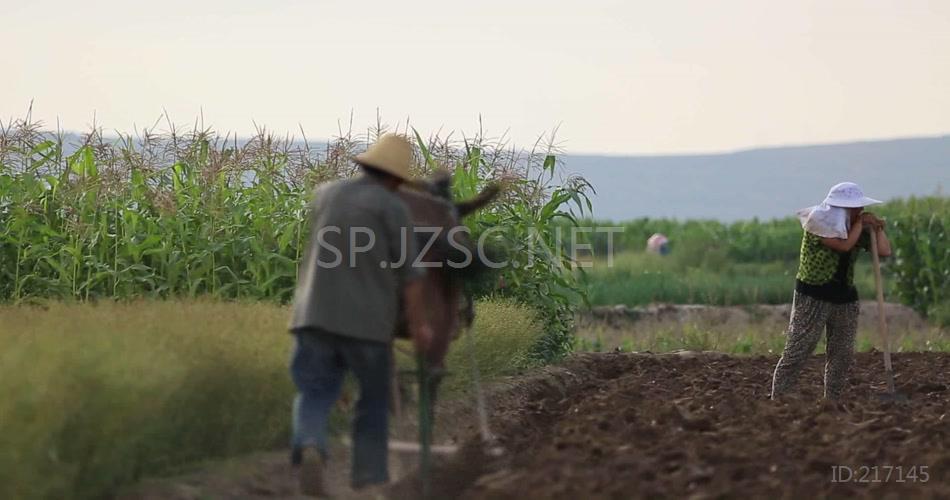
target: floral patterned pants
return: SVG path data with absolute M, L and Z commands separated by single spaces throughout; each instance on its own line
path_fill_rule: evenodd
M 827 330 L 827 359 L 824 376 L 825 398 L 837 399 L 842 393 L 853 362 L 854 347 L 860 307 L 858 301 L 842 304 L 835 304 L 795 292 L 786 343 L 783 353 L 774 371 L 771 396 L 773 400 L 778 398 L 795 384 L 806 361 L 815 349 L 821 337 L 823 328 Z

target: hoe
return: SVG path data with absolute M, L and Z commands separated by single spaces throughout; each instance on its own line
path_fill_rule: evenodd
M 887 392 L 879 395 L 879 398 L 886 401 L 895 401 L 897 402 L 906 401 L 906 396 L 896 391 L 892 367 L 889 338 L 885 314 L 882 279 L 880 265 L 880 261 L 876 236 L 872 234 L 870 239 L 873 267 L 875 276 L 875 280 L 878 308 L 878 314 L 879 328 L 882 339 L 884 355 L 885 369 L 885 375 L 887 386 Z

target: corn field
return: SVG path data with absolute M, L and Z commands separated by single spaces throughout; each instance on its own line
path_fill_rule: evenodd
M 197 127 L 181 133 L 169 122 L 166 132 L 147 130 L 135 136 L 119 134 L 109 137 L 96 128 L 81 136 L 49 132 L 28 117 L 0 126 L 0 302 L 34 302 L 48 299 L 85 301 L 107 298 L 175 298 L 205 296 L 224 299 L 268 300 L 284 303 L 291 299 L 308 230 L 306 212 L 314 185 L 353 175 L 357 169 L 350 158 L 390 128 L 379 124 L 363 133 L 347 132 L 314 148 L 305 138 L 277 137 L 262 129 L 245 140 Z M 501 246 L 511 255 L 525 256 L 529 229 L 550 243 L 556 218 L 576 222 L 573 216 L 591 208 L 585 192 L 591 187 L 580 178 L 555 179 L 556 150 L 540 141 L 532 150 L 516 150 L 503 140 L 476 136 L 459 140 L 434 136 L 427 139 L 407 127 L 399 132 L 416 137 L 417 176 L 440 167 L 453 171 L 456 196 L 469 197 L 494 179 L 505 178 L 506 189 L 499 201 L 467 221 L 475 233 L 498 226 Z M 490 284 L 480 288 L 479 295 L 508 295 L 542 311 L 557 349 L 545 348 L 544 359 L 570 349 L 571 300 L 578 294 L 566 254 L 554 245 L 554 253 L 530 254 L 532 264 L 502 269 L 502 279 L 514 286 L 499 290 Z
M 896 290 L 901 300 L 940 325 L 950 325 L 950 236 L 948 232 L 950 220 L 950 199 L 937 197 L 918 199 L 913 199 L 891 204 L 890 209 L 895 215 L 892 230 L 892 243 L 895 250 L 895 256 L 892 269 L 896 284 Z
M 169 123 L 166 131 L 108 137 L 96 128 L 81 136 L 50 133 L 28 118 L 0 126 L 0 302 L 26 302 L 44 299 L 89 300 L 103 298 L 208 296 L 285 302 L 290 300 L 307 231 L 305 212 L 313 185 L 355 174 L 350 157 L 388 128 L 380 125 L 359 134 L 349 131 L 318 147 L 289 137 L 276 137 L 263 129 L 245 141 L 196 126 L 182 133 Z M 559 331 L 556 351 L 567 349 L 570 308 L 585 296 L 570 271 L 569 249 L 558 247 L 554 235 L 566 225 L 579 224 L 574 215 L 590 215 L 589 184 L 579 178 L 555 179 L 556 150 L 541 145 L 524 152 L 480 136 L 461 140 L 413 135 L 417 143 L 417 175 L 441 167 L 455 171 L 454 190 L 459 197 L 470 196 L 492 179 L 513 178 L 501 202 L 467 221 L 475 232 L 501 227 L 507 252 L 521 265 L 502 270 L 502 279 L 513 286 L 498 291 L 491 281 L 478 289 L 478 295 L 510 295 L 537 308 L 550 320 L 549 331 Z M 950 200 L 939 196 L 891 202 L 876 210 L 888 218 L 896 255 L 886 263 L 886 274 L 901 301 L 943 324 L 950 323 L 950 248 L 945 225 L 950 218 Z M 625 230 L 615 236 L 614 251 L 638 250 L 649 233 L 663 232 L 671 236 L 679 260 L 717 272 L 727 263 L 795 261 L 801 232 L 795 220 L 748 221 L 727 225 L 713 221 L 636 220 L 617 224 Z M 604 233 L 590 234 L 595 254 L 605 255 Z M 531 241 L 529 233 L 541 238 L 541 246 Z
M 241 145 L 197 130 L 188 134 L 146 135 L 137 142 L 126 136 L 108 142 L 98 130 L 85 135 L 69 154 L 62 138 L 43 133 L 26 122 L 5 130 L 0 145 L 0 298 L 16 301 L 37 297 L 86 300 L 104 297 L 154 296 L 159 297 L 210 295 L 218 297 L 275 298 L 286 301 L 293 283 L 302 235 L 306 194 L 305 184 L 309 179 L 345 175 L 331 162 L 320 162 L 305 149 L 291 149 L 287 142 L 260 135 Z
M 95 129 L 70 146 L 63 136 L 42 131 L 40 125 L 23 119 L 2 128 L 0 138 L 0 299 L 17 301 L 35 297 L 90 299 L 101 297 L 210 295 L 231 298 L 262 298 L 286 301 L 290 296 L 306 231 L 304 212 L 312 187 L 321 182 L 352 175 L 355 167 L 348 159 L 384 129 L 372 130 L 360 141 L 350 134 L 337 138 L 319 151 L 304 142 L 276 138 L 263 130 L 246 142 L 197 128 L 184 134 L 175 131 L 108 138 Z M 498 148 L 484 163 L 494 171 L 524 169 L 532 158 Z M 434 138 L 428 148 L 433 153 L 432 166 L 452 162 L 450 142 Z

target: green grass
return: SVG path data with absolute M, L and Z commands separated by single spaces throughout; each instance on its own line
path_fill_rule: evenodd
M 102 498 L 116 487 L 142 477 L 179 471 L 195 462 L 283 446 L 289 437 L 289 415 L 293 389 L 286 369 L 293 338 L 285 331 L 288 309 L 270 304 L 186 301 L 79 304 L 52 303 L 47 307 L 0 306 L 0 424 L 0 498 Z M 486 379 L 523 367 L 530 347 L 542 333 L 532 311 L 507 302 L 479 302 L 475 331 L 479 364 Z M 450 391 L 463 391 L 470 383 L 464 342 L 455 342 L 448 361 L 454 375 L 447 384 Z
M 610 351 L 614 350 L 664 352 L 677 349 L 717 351 L 738 354 L 779 354 L 784 346 L 790 309 L 788 304 L 775 307 L 762 305 L 721 307 L 680 308 L 676 311 L 657 310 L 655 315 L 648 310 L 637 316 L 631 316 L 608 313 L 583 314 L 578 317 L 578 324 L 576 349 L 584 351 Z M 950 352 L 950 329 L 924 321 L 918 314 L 906 308 L 893 308 L 888 313 L 888 325 L 891 347 L 895 352 L 908 351 L 929 351 Z M 877 323 L 875 302 L 864 301 L 859 317 L 856 344 L 857 350 L 883 349 Z
M 688 260 L 676 254 L 662 256 L 641 252 L 625 252 L 615 256 L 611 267 L 605 259 L 597 259 L 585 274 L 589 298 L 592 305 L 643 305 L 657 302 L 683 304 L 734 305 L 760 304 L 778 304 L 791 302 L 797 266 L 796 262 L 736 262 L 726 257 L 698 261 Z M 872 299 L 875 295 L 873 276 L 868 256 L 862 256 L 855 268 L 855 282 L 862 297 Z M 885 282 L 885 290 L 890 292 L 890 284 Z
M 596 227 L 619 227 L 623 230 L 608 237 L 606 232 L 593 232 L 586 242 L 592 244 L 592 254 L 603 259 L 611 248 L 621 256 L 619 269 L 594 271 L 590 285 L 592 302 L 596 304 L 624 303 L 633 305 L 651 302 L 693 302 L 713 304 L 742 304 L 758 302 L 784 302 L 790 299 L 792 280 L 783 281 L 783 276 L 794 277 L 801 243 L 801 228 L 797 219 L 790 217 L 771 221 L 747 220 L 727 224 L 711 220 L 634 219 L 622 222 L 584 221 Z M 895 256 L 884 261 L 885 292 L 889 299 L 910 306 L 937 325 L 950 325 L 950 235 L 946 221 L 950 220 L 950 199 L 939 191 L 931 196 L 896 199 L 871 209 L 888 220 L 887 229 Z M 642 255 L 648 237 L 657 232 L 666 234 L 670 239 L 671 256 L 661 261 Z M 874 296 L 874 285 L 868 255 L 859 260 L 856 276 L 856 283 L 862 296 L 870 298 Z
M 678 350 L 715 351 L 735 354 L 776 355 L 781 354 L 786 338 L 782 325 L 750 325 L 739 328 L 720 328 L 692 323 L 682 325 L 666 326 L 654 326 L 646 330 L 631 331 L 627 332 L 595 327 L 581 331 L 577 337 L 576 351 L 602 352 L 618 350 L 625 352 L 648 352 L 660 353 Z M 892 349 L 896 352 L 914 352 L 925 351 L 950 352 L 950 332 L 935 327 L 924 331 L 905 331 L 893 332 Z M 863 352 L 881 348 L 877 331 L 860 329 L 856 342 L 856 350 Z M 824 353 L 824 338 L 819 344 L 816 353 Z

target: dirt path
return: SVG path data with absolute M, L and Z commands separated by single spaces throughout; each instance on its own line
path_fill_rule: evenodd
M 950 498 L 950 355 L 931 353 L 905 353 L 894 356 L 899 389 L 910 397 L 906 405 L 878 401 L 871 393 L 883 390 L 880 353 L 859 354 L 847 400 L 837 407 L 820 401 L 822 357 L 812 358 L 796 392 L 778 404 L 767 399 L 769 377 L 775 357 L 733 357 L 716 354 L 682 353 L 678 354 L 583 354 L 495 391 L 491 423 L 507 452 L 499 458 L 483 455 L 467 412 L 448 410 L 442 421 L 442 440 L 458 439 L 464 447 L 456 457 L 439 465 L 433 481 L 434 498 L 653 498 L 773 497 L 780 498 L 861 496 L 903 498 Z M 185 478 L 159 483 L 124 498 L 292 498 L 283 453 L 255 456 Z M 371 492 L 363 497 L 418 498 L 418 478 L 410 473 L 384 491 Z M 336 464 L 333 474 L 343 498 L 353 495 L 345 490 L 346 464 Z M 848 466 L 854 473 L 854 482 L 832 482 L 834 466 Z M 409 473 L 414 462 L 395 456 L 394 473 Z M 838 469 L 846 478 L 848 469 Z

